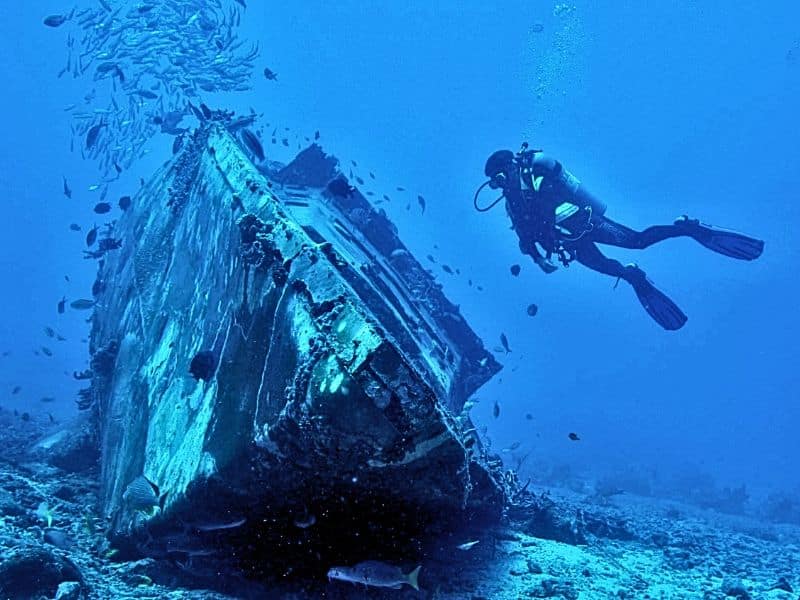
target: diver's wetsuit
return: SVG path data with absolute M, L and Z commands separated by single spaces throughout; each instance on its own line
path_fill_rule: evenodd
M 554 254 L 566 267 L 573 259 L 598 272 L 623 279 L 631 285 L 642 305 L 654 320 L 667 330 L 680 329 L 688 319 L 677 305 L 648 279 L 644 271 L 634 264 L 623 266 L 619 261 L 605 257 L 596 244 L 605 244 L 631 249 L 642 249 L 669 238 L 688 236 L 715 252 L 740 260 L 754 260 L 763 253 L 764 241 L 736 232 L 714 227 L 683 215 L 674 224 L 653 226 L 641 231 L 635 231 L 606 217 L 606 206 L 597 199 L 570 173 L 557 161 L 544 155 L 539 151 L 529 151 L 525 145 L 517 155 L 508 150 L 499 150 L 488 158 L 484 172 L 490 179 L 479 188 L 475 196 L 475 209 L 486 211 L 477 206 L 477 198 L 483 186 L 490 185 L 492 189 L 502 188 L 508 214 L 519 239 L 521 251 L 532 257 L 542 270 L 549 273 L 557 269 L 550 259 Z
M 510 174 L 510 185 L 505 190 L 507 211 L 520 240 L 520 249 L 527 254 L 538 253 L 535 247 L 536 242 L 549 254 L 557 252 L 561 246 L 571 258 L 591 269 L 615 277 L 627 278 L 630 272 L 619 261 L 606 257 L 595 244 L 603 244 L 632 249 L 642 249 L 666 239 L 692 235 L 687 228 L 676 224 L 652 226 L 642 231 L 635 231 L 604 216 L 606 206 L 598 200 L 570 173 L 556 160 L 548 157 L 540 152 L 529 151 L 521 163 L 519 175 Z M 557 209 L 567 202 L 581 210 L 558 221 Z M 514 185 L 516 179 L 521 181 L 519 186 Z M 531 171 L 525 173 L 526 165 Z
M 642 231 L 633 230 L 602 215 L 591 219 L 592 230 L 588 232 L 575 242 L 563 241 L 564 246 L 574 257 L 578 262 L 596 271 L 615 277 L 625 277 L 625 268 L 619 261 L 606 257 L 597 246 L 596 243 L 605 244 L 630 249 L 643 249 L 666 239 L 690 235 L 685 228 L 673 224 L 652 226 Z

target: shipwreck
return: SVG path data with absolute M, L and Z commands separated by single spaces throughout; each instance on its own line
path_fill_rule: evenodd
M 463 409 L 466 400 L 501 369 L 434 278 L 403 245 L 391 221 L 346 180 L 335 159 L 313 144 L 287 165 L 252 160 L 234 128 L 222 118 L 208 120 L 188 138 L 179 152 L 140 190 L 112 233 L 124 243 L 100 262 L 91 335 L 92 375 L 89 399 L 101 450 L 101 506 L 112 522 L 111 537 L 120 547 L 143 554 L 198 560 L 204 548 L 247 548 L 246 552 L 227 552 L 248 572 L 264 570 L 264 555 L 299 572 L 322 575 L 334 556 L 339 564 L 367 559 L 413 559 L 424 551 L 420 539 L 469 523 L 498 521 L 507 500 L 508 486 L 498 462 L 488 456 Z M 126 488 L 142 474 L 159 490 L 160 506 L 148 513 L 126 503 Z

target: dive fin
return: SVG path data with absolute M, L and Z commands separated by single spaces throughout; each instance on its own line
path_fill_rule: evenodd
M 418 576 L 421 569 L 421 565 L 418 565 L 413 571 L 409 573 L 407 577 L 408 579 L 407 583 L 416 590 L 419 591 L 418 580 Z
M 682 311 L 667 295 L 662 292 L 647 278 L 645 273 L 634 264 L 626 267 L 628 274 L 627 280 L 632 286 L 641 304 L 652 318 L 666 330 L 678 330 L 684 326 L 688 318 Z
M 762 254 L 764 247 L 764 241 L 743 234 L 738 232 L 701 223 L 696 219 L 690 219 L 685 214 L 675 221 L 675 225 L 684 227 L 688 230 L 688 234 L 699 243 L 717 253 L 740 260 L 754 260 Z

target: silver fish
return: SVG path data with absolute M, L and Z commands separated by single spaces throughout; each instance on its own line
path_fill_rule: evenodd
M 332 567 L 327 574 L 329 579 L 333 579 L 362 584 L 367 586 L 400 589 L 406 584 L 419 591 L 418 577 L 421 566 L 417 567 L 408 574 L 404 574 L 399 567 L 378 561 L 365 561 L 350 567 Z
M 470 549 L 476 545 L 481 541 L 479 540 L 473 540 L 475 541 L 471 541 L 460 544 L 456 548 L 463 551 L 466 551 Z

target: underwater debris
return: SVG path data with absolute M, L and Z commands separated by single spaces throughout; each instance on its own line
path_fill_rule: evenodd
M 189 369 L 190 374 L 197 380 L 209 381 L 213 378 L 217 365 L 217 360 L 213 352 L 209 350 L 199 352 L 192 358 Z
M 344 197 L 351 197 L 356 190 L 353 186 L 349 185 L 348 181 L 342 176 L 332 179 L 327 185 L 326 188 L 333 196 Z

